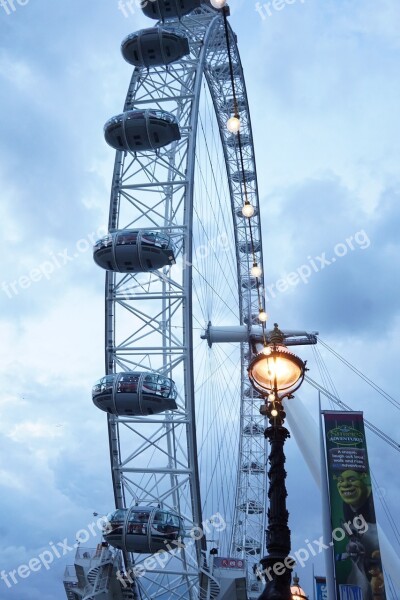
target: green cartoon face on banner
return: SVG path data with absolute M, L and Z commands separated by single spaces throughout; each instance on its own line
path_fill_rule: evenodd
M 325 411 L 324 415 L 326 442 L 326 451 L 332 531 L 332 544 L 334 548 L 335 573 L 338 596 L 342 600 L 379 600 L 386 600 L 380 557 L 379 542 L 370 476 L 363 418 L 361 413 L 345 413 Z
M 361 473 L 351 470 L 346 470 L 336 477 L 337 483 L 337 488 L 342 499 L 346 503 L 357 509 L 359 507 L 363 505 L 371 493 L 371 487 L 369 484 L 369 479 L 367 473 Z

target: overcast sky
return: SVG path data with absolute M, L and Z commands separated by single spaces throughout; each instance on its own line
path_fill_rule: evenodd
M 114 153 L 103 143 L 103 123 L 122 108 L 131 71 L 120 55 L 119 44 L 126 34 L 151 24 L 138 11 L 126 19 L 115 0 L 25 0 L 12 11 L 6 1 L 0 9 L 0 213 L 1 239 L 0 340 L 2 393 L 0 397 L 0 568 L 10 571 L 66 538 L 74 542 L 76 532 L 92 523 L 92 512 L 106 513 L 113 504 L 104 416 L 91 406 L 90 387 L 103 371 L 103 273 L 93 264 L 88 240 L 106 224 Z M 400 247 L 399 105 L 400 5 L 397 0 L 299 0 L 257 13 L 253 0 L 232 1 L 231 23 L 238 35 L 252 114 L 261 196 L 268 312 L 283 327 L 313 330 L 392 395 L 398 398 Z M 293 439 L 288 443 L 289 499 L 294 548 L 321 532 L 320 505 L 316 488 Z M 400 413 L 323 351 L 330 373 L 343 400 L 399 441 Z M 72 563 L 73 553 L 9 589 L 0 579 L 0 600 L 52 600 L 63 597 L 62 576 L 66 562 Z M 369 435 L 370 462 L 394 519 L 400 522 L 399 454 Z M 278 293 L 277 282 L 300 269 L 305 279 Z M 51 273 L 37 281 L 18 279 L 46 262 Z M 305 385 L 301 396 L 317 419 L 317 394 Z M 310 359 L 311 377 L 321 380 L 310 350 L 298 351 Z M 376 509 L 389 538 L 393 539 L 379 500 Z M 311 564 L 299 575 L 310 593 Z M 73 259 L 64 264 L 66 248 Z M 316 570 L 323 571 L 322 561 L 316 562 Z

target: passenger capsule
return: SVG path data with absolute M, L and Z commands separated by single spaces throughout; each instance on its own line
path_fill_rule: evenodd
M 255 390 L 252 386 L 247 386 L 249 387 L 245 387 L 243 395 L 244 395 L 244 397 L 257 400 L 257 399 L 261 399 L 263 398 L 261 394 Z
M 238 207 L 240 208 L 237 208 L 235 212 L 236 212 L 236 216 L 240 218 L 247 219 L 243 214 L 242 211 L 242 207 Z M 254 207 L 254 213 L 253 218 L 258 215 L 258 209 L 255 205 Z
M 239 552 L 243 552 L 243 551 L 247 554 L 252 556 L 259 555 L 261 552 L 261 548 L 256 540 L 252 538 L 246 538 L 244 541 L 244 545 L 240 545 L 235 549 Z
M 208 48 L 215 50 L 227 49 L 226 37 L 225 33 L 223 30 L 219 30 L 216 36 L 211 39 L 208 45 Z M 236 33 L 232 33 L 236 44 L 238 39 Z
M 131 34 L 124 39 L 121 46 L 122 55 L 128 63 L 137 67 L 152 67 L 166 65 L 179 60 L 190 52 L 188 38 L 183 35 L 174 32 L 160 27 L 156 27 L 139 31 Z
M 234 98 L 229 98 L 223 103 L 221 107 L 223 111 L 228 113 L 231 114 L 235 113 L 235 103 Z M 241 97 L 242 98 L 237 98 L 236 106 L 239 113 L 246 110 L 247 108 L 247 104 L 245 98 Z
M 200 7 L 201 3 L 201 0 L 148 0 L 142 7 L 142 11 L 147 17 L 158 20 L 163 20 L 176 17 L 180 18 L 188 14 L 196 8 Z
M 257 240 L 253 240 L 253 244 L 251 241 L 243 242 L 240 243 L 239 248 L 240 252 L 244 254 L 252 254 L 254 250 L 257 254 L 261 249 L 261 245 L 259 241 Z
M 257 462 L 250 462 L 252 463 L 247 463 L 243 464 L 242 469 L 243 472 L 248 473 L 263 473 L 265 470 L 264 466 L 261 463 Z
M 258 279 L 255 277 L 247 277 L 242 280 L 242 288 L 245 289 L 256 289 L 257 287 Z
M 246 180 L 246 183 L 253 181 L 254 181 L 256 176 L 254 171 L 246 170 L 244 171 L 240 170 L 232 174 L 232 179 L 237 183 L 242 183 Z
M 95 405 L 104 411 L 117 416 L 145 416 L 161 413 L 165 411 L 177 409 L 176 399 L 177 391 L 175 384 L 172 380 L 156 373 L 140 372 L 125 372 L 107 375 L 95 383 L 92 392 L 92 398 Z
M 163 509 L 146 506 L 136 506 L 129 509 L 119 509 L 108 515 L 103 534 L 104 539 L 112 546 L 124 551 L 142 554 L 153 554 L 160 551 L 167 551 L 177 546 L 173 543 L 183 538 L 185 534 L 183 519 L 174 513 Z
M 97 265 L 107 270 L 125 273 L 136 272 L 134 273 L 151 271 L 175 264 L 175 247 L 171 239 L 167 234 L 155 231 L 129 230 L 120 230 L 109 234 L 96 242 L 93 249 L 93 258 Z
M 259 502 L 255 501 L 249 501 L 245 503 L 244 503 L 239 506 L 239 510 L 248 514 L 262 514 L 264 511 L 263 505 Z
M 236 148 L 239 144 L 239 137 L 235 135 L 231 136 L 229 136 L 226 141 L 226 144 L 231 148 Z M 240 142 L 242 147 L 248 146 L 251 145 L 251 136 L 248 134 L 240 134 Z
M 155 109 L 148 109 L 146 110 L 133 110 L 125 112 L 109 120 L 105 125 L 104 130 L 106 142 L 116 150 L 138 152 L 158 149 L 180 139 L 180 132 L 177 120 L 171 113 Z
M 221 65 L 218 65 L 212 68 L 212 75 L 222 81 L 228 81 L 231 77 L 230 64 L 228 62 Z M 236 63 L 232 65 L 233 74 L 235 78 L 239 76 L 241 72 L 240 65 Z
M 250 325 L 259 324 L 259 313 L 252 313 L 249 317 L 249 315 L 244 316 L 243 321 L 246 325 Z
M 245 436 L 260 435 L 264 435 L 264 428 L 260 425 L 254 422 L 249 424 L 243 429 L 243 433 Z

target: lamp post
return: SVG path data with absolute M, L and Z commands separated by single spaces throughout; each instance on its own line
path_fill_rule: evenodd
M 251 361 L 248 368 L 249 378 L 252 385 L 265 399 L 265 403 L 259 411 L 269 419 L 269 425 L 264 433 L 270 444 L 269 463 L 269 490 L 268 527 L 266 533 L 266 543 L 268 554 L 261 561 L 267 584 L 258 600 L 292 600 L 291 585 L 291 572 L 295 563 L 289 556 L 291 547 L 290 532 L 288 525 L 289 514 L 286 507 L 286 496 L 287 498 L 284 444 L 291 434 L 284 426 L 285 413 L 282 402 L 284 398 L 292 398 L 294 393 L 303 382 L 307 364 L 285 347 L 283 334 L 276 323 L 267 345 Z
M 305 591 L 300 587 L 300 582 L 299 578 L 296 573 L 293 578 L 293 584 L 291 588 L 291 599 L 294 600 L 308 600 L 308 596 L 307 598 Z

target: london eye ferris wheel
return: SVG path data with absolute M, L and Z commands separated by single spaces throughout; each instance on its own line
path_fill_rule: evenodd
M 210 566 L 226 556 L 240 574 L 249 599 L 258 597 L 263 585 L 254 574 L 263 550 L 266 489 L 264 419 L 259 413 L 260 399 L 247 380 L 247 364 L 253 345 L 265 335 L 261 229 L 254 148 L 246 87 L 235 34 L 228 23 L 229 10 L 223 0 L 151 0 L 142 9 L 153 26 L 129 35 L 122 43 L 122 55 L 134 68 L 122 113 L 106 122 L 105 139 L 116 151 L 109 212 L 109 232 L 94 248 L 94 261 L 106 271 L 105 296 L 105 373 L 93 388 L 93 403 L 107 413 L 111 468 L 115 505 L 104 539 L 121 554 L 132 598 L 175 600 L 216 599 L 223 584 Z

